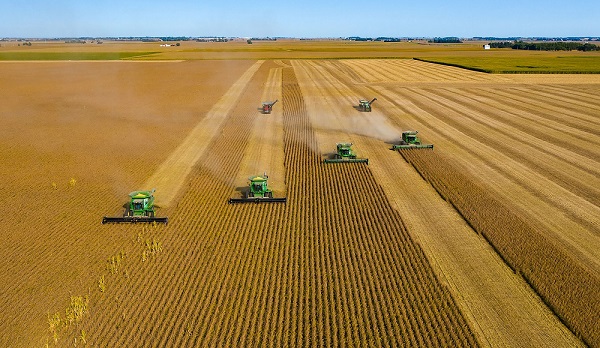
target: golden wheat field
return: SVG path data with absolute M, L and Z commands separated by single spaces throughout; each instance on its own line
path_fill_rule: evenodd
M 492 75 L 408 59 L 221 60 L 1 62 L 0 162 L 0 257 L 5 265 L 0 273 L 0 347 L 72 346 L 133 347 L 238 346 L 547 346 L 599 346 L 600 275 L 600 76 L 548 75 Z M 119 216 L 131 190 L 156 188 L 157 216 L 169 216 L 169 225 L 101 225 L 102 216 Z M 266 172 L 275 197 L 287 197 L 287 203 L 228 204 L 228 199 L 239 196 L 249 176 Z M 338 142 L 350 142 L 365 163 L 323 164 Z M 389 150 L 404 130 L 417 130 L 424 143 L 434 144 L 434 150 Z M 377 98 L 371 113 L 354 109 L 359 100 Z M 259 111 L 263 101 L 279 99 L 270 116 Z

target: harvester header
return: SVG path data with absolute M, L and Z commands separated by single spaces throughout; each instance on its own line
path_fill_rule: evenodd
M 417 137 L 418 131 L 409 130 L 402 132 L 402 138 L 399 143 L 400 144 L 393 145 L 392 150 L 404 149 L 433 149 L 433 144 L 422 144 L 420 138 Z
M 149 191 L 134 191 L 129 194 L 130 200 L 122 216 L 118 217 L 103 217 L 102 224 L 109 223 L 161 223 L 168 224 L 168 217 L 155 217 L 154 204 L 154 195 L 155 189 Z

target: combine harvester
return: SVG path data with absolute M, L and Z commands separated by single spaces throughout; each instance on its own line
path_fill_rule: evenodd
M 337 143 L 336 145 L 337 151 L 333 158 L 325 159 L 324 162 L 327 163 L 364 163 L 368 164 L 368 159 L 356 158 L 356 153 L 352 149 L 352 143 Z
M 267 184 L 268 180 L 268 177 L 265 172 L 262 176 L 258 175 L 249 177 L 249 187 L 248 191 L 244 192 L 243 198 L 230 198 L 228 202 L 229 204 L 238 203 L 265 203 L 269 202 L 280 203 L 285 203 L 287 199 L 285 198 L 274 198 L 273 195 L 272 190 L 269 189 Z
M 103 217 L 102 224 L 111 223 L 161 223 L 168 224 L 168 217 L 155 217 L 154 204 L 154 195 L 155 189 L 149 191 L 134 191 L 129 194 L 130 201 L 122 217 Z
M 262 113 L 265 114 L 270 114 L 272 111 L 273 105 L 279 101 L 277 100 L 273 101 L 265 102 L 262 103 Z
M 360 101 L 359 99 L 359 104 L 357 107 L 358 110 L 364 112 L 371 112 L 372 110 L 371 104 L 378 99 L 376 98 L 374 98 L 370 101 L 361 99 Z
M 402 134 L 402 139 L 398 145 L 393 145 L 392 150 L 407 149 L 433 149 L 433 144 L 421 144 L 421 140 L 417 136 L 418 131 L 403 131 Z

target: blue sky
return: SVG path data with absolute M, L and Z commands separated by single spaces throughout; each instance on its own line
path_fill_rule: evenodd
M 91 36 L 241 36 L 343 37 L 350 36 L 457 36 L 461 37 L 484 36 L 600 36 L 600 1 L 582 0 L 565 1 L 547 0 L 520 1 L 510 0 L 499 2 L 458 0 L 451 2 L 438 0 L 412 1 L 377 0 L 371 1 L 348 1 L 312 0 L 289 2 L 257 0 L 244 2 L 228 0 L 206 2 L 185 0 L 164 1 L 90 0 L 35 0 L 25 1 L 1 0 L 0 5 L 0 37 L 68 37 Z

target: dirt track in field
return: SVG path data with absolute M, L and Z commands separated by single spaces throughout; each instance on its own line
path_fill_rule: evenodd
M 417 129 L 425 143 L 435 143 L 435 153 L 458 168 L 549 239 L 596 277 L 600 270 L 599 240 L 600 82 L 597 77 L 488 75 L 409 60 L 302 60 L 272 61 L 137 63 L 13 63 L 0 65 L 0 86 L 10 86 L 0 108 L 0 149 L 5 165 L 0 168 L 0 203 L 7 211 L 0 218 L 0 229 L 8 231 L 0 244 L 0 256 L 7 264 L 0 276 L 4 297 L 0 302 L 6 325 L 0 326 L 0 345 L 35 346 L 54 343 L 47 318 L 68 308 L 70 296 L 89 296 L 89 309 L 79 324 L 59 328 L 59 345 L 72 345 L 85 329 L 89 345 L 210 346 L 214 345 L 323 346 L 349 345 L 372 346 L 578 346 L 582 343 L 555 317 L 520 276 L 511 271 L 496 252 L 398 153 L 388 150 L 403 129 Z M 120 215 L 129 191 L 157 187 L 158 215 L 170 217 L 169 226 L 100 226 L 101 215 Z M 268 172 L 276 196 L 287 196 L 287 204 L 227 205 L 227 199 L 238 195 L 250 175 Z M 322 164 L 322 160 L 341 141 L 353 142 L 359 157 L 369 158 L 370 164 Z M 371 113 L 361 113 L 352 107 L 359 99 L 378 98 Z M 270 116 L 259 113 L 260 102 L 279 99 Z

